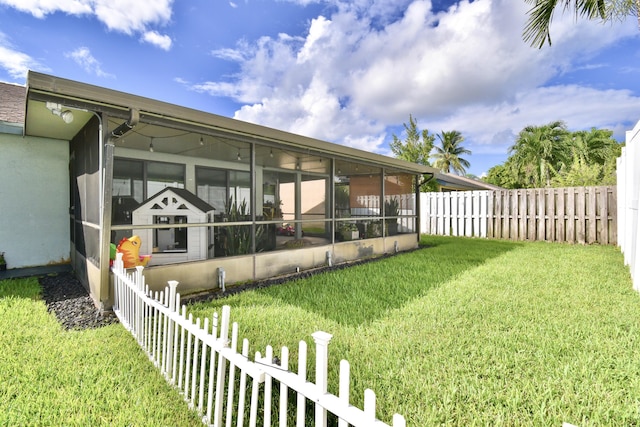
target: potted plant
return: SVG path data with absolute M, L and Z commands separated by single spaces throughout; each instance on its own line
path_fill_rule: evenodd
M 4 254 L 4 252 L 0 252 L 0 271 L 5 271 L 7 268 L 6 260 Z
M 366 233 L 365 233 L 367 238 L 373 238 L 382 237 L 383 233 L 382 228 L 383 230 L 383 224 L 381 220 L 375 220 L 368 223 L 366 229 Z
M 384 211 L 385 217 L 390 219 L 386 219 L 386 223 L 388 235 L 394 235 L 398 233 L 398 219 L 396 218 L 399 214 L 399 204 L 398 199 L 395 198 L 385 201 L 384 207 Z
M 338 232 L 340 237 L 342 241 L 348 241 L 355 240 L 359 239 L 359 232 L 356 224 L 352 223 L 345 222 L 341 222 L 338 228 Z

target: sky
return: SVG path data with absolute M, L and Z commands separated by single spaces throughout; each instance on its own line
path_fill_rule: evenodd
M 551 29 L 552 45 L 538 50 L 521 39 L 530 5 L 523 0 L 428 1 L 410 0 L 71 0 L 0 0 L 0 81 L 25 85 L 28 69 L 146 97 L 390 156 L 389 144 L 395 135 L 404 141 L 404 126 L 412 115 L 420 128 L 434 134 L 454 130 L 462 132 L 463 146 L 471 151 L 469 173 L 480 176 L 506 160 L 519 132 L 528 125 L 539 126 L 561 119 L 571 131 L 595 128 L 609 129 L 620 142 L 640 118 L 640 33 L 636 17 L 605 24 L 578 19 L 570 12 L 556 11 Z

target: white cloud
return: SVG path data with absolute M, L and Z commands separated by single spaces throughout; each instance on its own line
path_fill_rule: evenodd
M 0 0 L 0 4 L 4 4 L 26 13 L 30 13 L 37 18 L 44 18 L 45 16 L 59 11 L 68 14 L 73 15 L 90 14 L 92 11 L 92 1 L 88 0 L 61 0 L 53 2 L 46 0 Z
M 15 50 L 7 38 L 6 35 L 0 32 L 0 67 L 8 71 L 7 72 L 13 79 L 20 80 L 26 79 L 28 69 L 37 70 L 45 72 L 50 70 L 38 63 L 35 59 L 24 53 Z
M 563 120 L 572 130 L 588 129 L 592 127 L 609 129 L 615 132 L 614 136 L 622 137 L 621 131 L 630 125 L 628 118 L 637 114 L 638 98 L 626 90 L 600 90 L 572 85 L 557 85 L 518 92 L 511 100 L 495 104 L 489 107 L 482 105 L 472 105 L 459 108 L 455 113 L 442 120 L 428 121 L 421 121 L 420 125 L 436 132 L 449 129 L 459 130 L 469 140 L 474 142 L 469 146 L 474 154 L 506 152 L 507 148 L 513 144 L 517 135 L 525 126 L 546 124 L 559 119 Z
M 638 34 L 633 22 L 615 24 L 616 28 L 588 21 L 576 21 L 573 14 L 556 13 L 551 30 L 553 45 L 540 50 L 526 45 L 521 36 L 528 7 L 526 3 L 509 0 L 490 0 L 460 1 L 445 11 L 434 13 L 431 1 L 361 0 L 341 3 L 333 0 L 337 6 L 331 15 L 319 16 L 310 21 L 305 35 L 280 34 L 277 38 L 263 37 L 252 43 L 242 39 L 234 49 L 216 50 L 213 55 L 238 63 L 241 72 L 230 80 L 201 84 L 196 88 L 217 96 L 227 96 L 245 105 L 235 113 L 236 118 L 375 151 L 384 151 L 383 140 L 390 137 L 389 127 L 401 125 L 412 113 L 425 128 L 435 131 L 459 129 L 476 150 L 487 152 L 503 152 L 523 126 L 563 119 L 570 127 L 593 126 L 614 127 L 637 112 L 638 97 L 623 91 L 609 91 L 575 85 L 548 85 L 552 80 L 579 68 L 607 67 L 603 63 L 591 64 L 589 58 L 609 47 L 621 38 Z
M 71 59 L 84 69 L 87 73 L 95 75 L 99 77 L 107 77 L 111 78 L 115 76 L 104 71 L 103 71 L 100 63 L 92 54 L 89 48 L 85 47 L 79 47 L 73 51 L 65 53 L 66 57 Z
M 137 0 L 96 0 L 94 4 L 94 13 L 99 20 L 106 24 L 109 29 L 127 34 L 131 34 L 135 32 L 146 32 L 149 26 L 160 25 L 165 25 L 170 21 L 172 13 L 172 6 L 173 0 L 157 0 L 150 2 L 144 2 Z
M 218 82 L 204 82 L 204 83 L 192 85 L 191 89 L 197 92 L 206 93 L 213 96 L 221 96 L 233 98 L 237 98 L 238 94 L 238 86 L 232 83 Z
M 172 45 L 172 39 L 166 35 L 162 35 L 155 31 L 147 31 L 142 35 L 142 40 L 146 42 L 161 48 L 166 51 L 169 51 Z
M 145 41 L 149 41 L 163 49 L 167 50 L 167 36 L 146 36 L 148 32 L 153 32 L 150 28 L 158 26 L 163 26 L 169 23 L 171 18 L 173 0 L 156 0 L 148 2 L 136 0 L 60 0 L 56 1 L 46 0 L 0 0 L 0 4 L 9 6 L 43 20 L 47 15 L 59 12 L 76 16 L 93 15 L 110 30 L 130 35 L 139 33 L 144 35 Z M 151 37 L 152 41 L 145 39 Z

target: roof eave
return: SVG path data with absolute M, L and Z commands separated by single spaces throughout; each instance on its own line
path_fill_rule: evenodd
M 356 159 L 380 165 L 384 167 L 418 174 L 435 173 L 436 169 L 394 158 L 283 131 L 185 107 L 127 93 L 36 72 L 29 71 L 27 79 L 28 99 L 34 94 L 48 94 L 61 98 L 85 102 L 125 112 L 131 109 L 137 109 L 141 116 L 145 115 L 194 125 L 222 132 L 306 150 L 310 149 L 330 155 L 347 159 Z

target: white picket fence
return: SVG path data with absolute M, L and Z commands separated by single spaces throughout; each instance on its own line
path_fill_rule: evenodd
M 640 241 L 640 229 L 639 225 L 640 205 L 640 162 L 640 120 L 632 130 L 626 133 L 626 143 L 621 155 L 617 160 L 618 212 L 618 243 L 624 256 L 625 265 L 629 266 L 635 290 L 640 291 L 640 254 L 638 242 Z
M 111 268 L 114 276 L 114 311 L 122 324 L 129 330 L 170 384 L 177 388 L 191 408 L 197 411 L 205 425 L 220 427 L 243 426 L 257 426 L 259 413 L 265 427 L 275 425 L 286 427 L 295 417 L 295 426 L 302 427 L 311 423 L 317 427 L 326 427 L 329 413 L 337 417 L 339 427 L 356 426 L 391 427 L 376 418 L 376 395 L 371 389 L 364 390 L 364 410 L 350 405 L 350 364 L 343 359 L 340 363 L 338 396 L 328 393 L 328 345 L 333 335 L 320 331 L 312 334 L 316 347 L 315 384 L 307 380 L 307 343 L 300 340 L 298 351 L 298 373 L 289 372 L 289 349 L 283 346 L 277 362 L 272 346 L 266 346 L 264 357 L 257 351 L 252 362 L 249 357 L 249 344 L 247 339 L 242 340 L 242 352 L 238 353 L 238 324 L 233 322 L 229 336 L 230 306 L 223 306 L 220 320 L 216 312 L 210 325 L 209 319 L 194 319 L 185 306 L 180 304 L 180 295 L 177 291 L 178 282 L 170 281 L 163 292 L 151 292 L 145 282 L 142 266 L 130 272 L 124 269 L 120 253 Z M 406 422 L 402 415 L 394 414 L 392 427 L 406 427 Z M 307 400 L 315 406 L 313 417 L 306 413 Z M 296 401 L 287 401 L 290 389 L 296 393 Z M 273 391 L 279 388 L 279 402 L 273 402 Z

